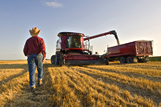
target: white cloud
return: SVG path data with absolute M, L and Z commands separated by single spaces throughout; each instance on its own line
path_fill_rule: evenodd
M 64 6 L 63 5 L 63 4 L 56 2 L 45 2 L 45 5 L 51 7 L 55 8 L 60 7 Z

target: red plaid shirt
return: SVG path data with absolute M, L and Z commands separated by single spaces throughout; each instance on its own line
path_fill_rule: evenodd
M 25 56 L 28 56 L 30 54 L 37 54 L 42 53 L 44 58 L 46 58 L 46 51 L 45 44 L 43 39 L 37 36 L 33 36 L 35 37 L 31 37 L 26 41 L 23 51 Z

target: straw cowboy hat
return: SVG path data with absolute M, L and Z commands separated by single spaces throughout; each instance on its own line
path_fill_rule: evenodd
M 41 29 L 40 31 L 37 27 L 33 27 L 33 28 L 29 30 L 31 36 L 36 36 L 40 33 Z

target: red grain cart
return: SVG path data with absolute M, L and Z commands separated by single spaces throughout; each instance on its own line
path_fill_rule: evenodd
M 112 61 L 119 60 L 120 62 L 121 63 L 126 63 L 141 62 L 145 62 L 149 61 L 149 55 L 153 55 L 152 41 L 149 41 L 141 40 L 139 41 L 135 41 L 131 42 L 116 46 L 110 47 L 107 48 L 108 52 L 107 50 L 107 53 L 105 57 L 110 61 Z

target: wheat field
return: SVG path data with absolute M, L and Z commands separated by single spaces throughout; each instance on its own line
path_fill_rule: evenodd
M 28 66 L 26 60 L 22 61 L 0 61 L 0 106 L 3 107 L 161 107 L 161 62 L 134 63 L 132 64 L 121 64 L 118 62 L 110 62 L 110 65 L 95 65 L 73 66 L 64 66 L 60 67 L 55 65 L 50 64 L 50 60 L 47 60 L 44 62 L 43 85 L 42 87 L 36 87 L 36 93 L 30 93 L 29 80 Z M 37 81 L 37 70 L 36 72 L 35 79 Z

